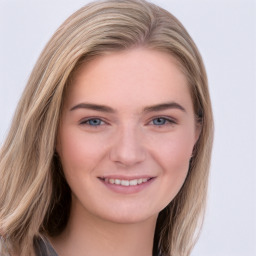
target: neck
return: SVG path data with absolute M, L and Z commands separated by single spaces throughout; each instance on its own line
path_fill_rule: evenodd
M 129 255 L 138 256 L 148 256 L 152 255 L 154 234 L 155 227 L 157 216 L 155 216 L 143 221 L 134 223 L 117 223 L 111 222 L 98 218 L 86 211 L 82 215 L 74 210 L 71 210 L 71 215 L 67 226 L 63 233 L 60 236 L 50 239 L 59 256 L 66 256 L 70 255 L 83 256 L 93 255 L 116 256 L 131 256 Z

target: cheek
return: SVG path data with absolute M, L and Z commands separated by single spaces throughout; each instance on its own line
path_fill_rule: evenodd
M 165 205 L 167 205 L 176 195 L 179 191 L 183 184 L 186 178 L 188 171 L 189 167 L 189 163 L 194 144 L 194 141 L 191 136 L 187 136 L 183 133 L 182 136 L 177 136 L 169 137 L 162 145 L 157 147 L 159 150 L 155 151 L 155 159 L 158 163 L 162 170 L 161 180 L 162 184 L 161 189 L 161 194 L 165 200 Z
M 97 142 L 91 143 L 92 138 L 84 135 L 83 132 L 78 132 L 71 128 L 69 129 L 65 129 L 64 131 L 60 131 L 59 138 L 57 146 L 57 150 L 62 161 L 63 168 L 65 173 L 69 172 L 74 173 L 83 172 L 92 169 L 98 158 L 100 158 L 101 153 L 101 149 Z
M 163 138 L 158 140 L 158 145 L 155 146 L 156 150 L 155 149 L 156 157 L 161 163 L 166 171 L 169 170 L 174 172 L 178 172 L 178 170 L 183 169 L 187 166 L 191 157 L 194 145 L 194 137 L 192 133 L 188 133 L 177 133 Z
M 183 183 L 187 175 L 188 170 L 189 166 L 189 163 L 191 152 L 190 148 L 185 145 L 187 144 L 177 143 L 179 144 L 170 145 L 163 154 L 164 158 L 162 158 L 162 164 L 164 171 L 164 175 L 165 175 L 167 179 L 166 180 L 172 188 L 174 188 L 179 189 Z

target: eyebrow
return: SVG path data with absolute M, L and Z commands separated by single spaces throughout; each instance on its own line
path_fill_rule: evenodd
M 181 111 L 186 113 L 186 111 L 184 107 L 179 104 L 175 102 L 169 102 L 167 103 L 159 104 L 147 107 L 144 108 L 144 112 L 154 112 L 170 109 L 177 109 L 181 110 Z
M 186 111 L 184 107 L 179 104 L 175 102 L 170 102 L 166 103 L 158 104 L 151 106 L 145 107 L 143 110 L 143 112 L 149 113 L 147 112 L 156 112 L 169 109 L 176 109 L 181 110 L 181 111 L 186 113 Z M 102 112 L 109 113 L 115 113 L 116 111 L 112 108 L 108 106 L 95 104 L 89 103 L 81 103 L 77 105 L 76 105 L 69 110 L 72 111 L 73 111 L 77 109 L 88 109 Z
M 77 105 L 76 105 L 69 110 L 72 111 L 73 111 L 77 109 L 87 109 L 103 112 L 109 113 L 113 113 L 116 111 L 110 107 L 102 105 L 87 103 L 81 103 Z

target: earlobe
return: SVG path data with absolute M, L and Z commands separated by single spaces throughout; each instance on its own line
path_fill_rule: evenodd
M 199 120 L 196 122 L 195 133 L 195 137 L 194 146 L 196 144 L 199 138 L 202 131 L 202 122 L 203 121 Z
M 54 155 L 59 156 L 60 154 L 60 147 L 61 149 L 60 145 L 60 141 L 58 137 L 57 135 L 57 137 L 54 151 Z

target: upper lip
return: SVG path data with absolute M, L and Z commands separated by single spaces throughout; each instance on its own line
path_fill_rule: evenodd
M 153 175 L 140 175 L 132 176 L 116 175 L 104 175 L 102 176 L 98 176 L 98 178 L 103 179 L 112 179 L 127 180 L 132 180 L 139 179 L 148 178 L 146 179 L 157 177 Z

